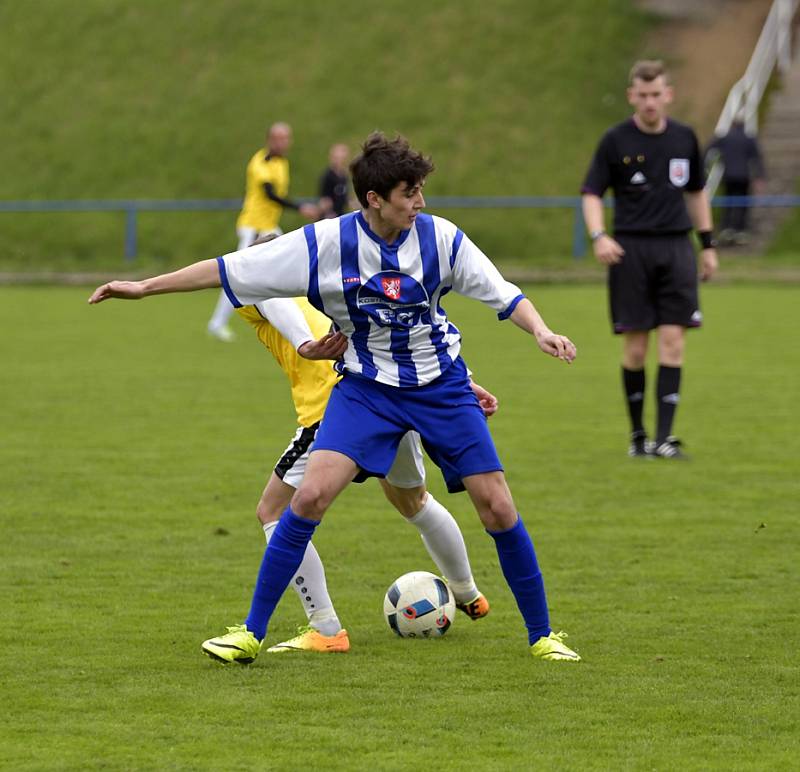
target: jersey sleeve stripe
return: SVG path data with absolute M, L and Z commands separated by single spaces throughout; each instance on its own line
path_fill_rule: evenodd
M 224 291 L 229 301 L 230 301 L 234 308 L 241 308 L 243 305 L 234 294 L 229 283 L 223 257 L 216 257 L 217 261 L 221 284 Z
M 309 259 L 309 280 L 307 296 L 310 303 L 320 312 L 324 313 L 324 308 L 322 299 L 319 290 L 318 259 L 318 247 L 316 237 L 316 232 L 313 224 L 309 224 L 303 227 L 304 233 L 308 247 Z
M 362 374 L 367 378 L 376 379 L 378 371 L 374 363 L 374 359 L 368 347 L 368 340 L 370 329 L 370 323 L 366 314 L 358 308 L 357 297 L 360 284 L 356 283 L 343 284 L 342 289 L 349 316 L 354 328 L 350 339 L 362 369 Z M 358 256 L 358 234 L 355 216 L 340 217 L 340 243 L 342 276 L 355 277 L 360 275 Z
M 498 313 L 498 319 L 503 320 L 507 319 L 513 312 L 521 300 L 525 297 L 523 294 L 519 294 L 513 299 L 508 307 L 502 312 Z
M 459 249 L 464 235 L 460 229 L 457 229 L 453 241 L 452 248 L 449 261 L 451 269 L 453 268 L 456 258 Z

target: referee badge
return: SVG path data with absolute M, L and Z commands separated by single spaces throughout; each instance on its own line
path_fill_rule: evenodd
M 689 179 L 689 160 L 684 158 L 674 158 L 669 161 L 669 182 L 676 187 L 682 188 L 686 185 Z

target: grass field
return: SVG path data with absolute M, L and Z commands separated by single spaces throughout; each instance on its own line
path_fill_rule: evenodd
M 540 356 L 511 324 L 499 325 L 489 310 L 453 297 L 447 309 L 465 334 L 465 354 L 478 379 L 502 400 L 492 426 L 517 501 L 538 546 L 556 628 L 564 628 L 586 661 L 576 667 L 536 661 L 528 655 L 520 619 L 502 579 L 492 545 L 463 496 L 447 497 L 433 472 L 430 486 L 462 523 L 478 582 L 494 604 L 491 616 L 475 624 L 461 617 L 441 641 L 403 641 L 390 634 L 380 614 L 383 592 L 397 574 L 431 567 L 418 538 L 382 500 L 374 483 L 352 487 L 337 501 L 316 537 L 340 616 L 350 630 L 353 648 L 346 656 L 261 658 L 250 668 L 221 668 L 200 655 L 199 643 L 244 616 L 263 541 L 252 512 L 266 474 L 293 431 L 288 393 L 279 371 L 242 326 L 239 343 L 222 347 L 202 334 L 212 293 L 87 307 L 88 288 L 2 288 L 0 294 L 0 337 L 3 433 L 0 448 L 0 555 L 4 712 L 0 766 L 9 769 L 476 769 L 787 769 L 797 764 L 800 705 L 798 669 L 798 405 L 797 290 L 785 287 L 709 287 L 703 296 L 708 328 L 691 336 L 678 430 L 693 457 L 687 464 L 627 460 L 625 421 L 618 385 L 617 344 L 608 333 L 601 287 L 551 287 L 532 291 L 546 318 L 577 341 L 580 359 L 570 368 Z M 302 619 L 294 596 L 281 602 L 267 637 L 272 641 L 288 636 Z

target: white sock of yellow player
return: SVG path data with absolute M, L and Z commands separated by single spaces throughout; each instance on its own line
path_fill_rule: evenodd
M 449 511 L 428 492 L 428 497 L 422 509 L 408 521 L 418 529 L 429 554 L 450 586 L 457 602 L 470 602 L 477 596 L 478 591 L 472 575 L 466 548 L 459 526 Z
M 209 330 L 219 329 L 223 327 L 229 322 L 234 310 L 232 305 L 224 291 L 220 291 L 217 303 L 214 311 L 208 323 Z
M 328 593 L 324 569 L 320 558 L 313 544 L 309 541 L 305 554 L 296 574 L 292 578 L 290 584 L 300 599 L 308 619 L 308 623 L 322 634 L 327 636 L 334 635 L 342 628 Z M 265 536 L 268 544 L 277 524 L 277 520 L 263 525 Z

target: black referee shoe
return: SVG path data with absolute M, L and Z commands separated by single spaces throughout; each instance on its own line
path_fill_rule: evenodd
M 669 436 L 664 441 L 655 443 L 651 452 L 653 456 L 661 458 L 679 460 L 687 460 L 688 456 L 681 450 L 681 441 L 673 436 Z
M 628 455 L 631 457 L 646 457 L 651 454 L 653 447 L 653 443 L 648 441 L 646 433 L 642 430 L 633 432 L 631 436 L 631 442 L 628 451 Z

